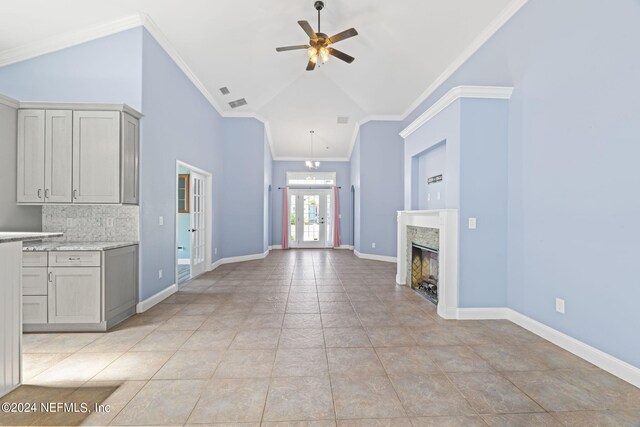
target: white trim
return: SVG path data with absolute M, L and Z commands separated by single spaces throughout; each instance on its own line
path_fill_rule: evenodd
M 602 351 L 552 328 L 511 309 L 507 309 L 507 319 L 520 326 L 551 342 L 581 358 L 591 363 L 633 385 L 640 388 L 640 368 L 634 366 Z
M 507 313 L 509 309 L 502 307 L 492 307 L 488 308 L 457 308 L 456 313 L 455 319 L 462 320 L 494 320 L 507 319 Z
M 263 259 L 267 257 L 269 253 L 269 249 L 263 253 L 240 256 L 224 258 L 221 259 L 212 264 L 211 263 L 210 271 L 216 268 L 221 265 L 225 264 L 241 262 Z
M 416 109 L 448 79 L 496 33 L 507 22 L 526 4 L 528 0 L 513 0 L 466 48 L 406 110 L 402 115 L 402 120 L 406 119 L 412 112 Z
M 222 265 L 221 259 L 216 261 L 215 262 L 210 264 L 207 269 L 209 272 L 214 270 L 220 266 L 221 265 Z
M 338 247 L 332 249 L 337 249 L 344 250 L 344 249 L 348 250 L 352 250 L 355 248 L 351 245 L 341 245 Z
M 473 86 L 459 86 L 453 88 L 431 106 L 400 132 L 400 136 L 406 138 L 458 99 L 463 98 L 505 99 L 510 99 L 514 87 Z
M 342 157 L 318 157 L 318 160 L 322 162 L 348 162 L 349 160 L 348 158 Z M 308 155 L 307 157 L 274 157 L 273 160 L 276 161 L 300 161 L 305 162 L 303 161 L 309 160 L 309 159 Z
M 28 101 L 26 102 L 19 102 L 19 108 L 24 109 L 69 110 L 107 111 L 113 111 L 115 110 L 124 112 L 139 120 L 144 115 L 126 104 L 100 103 L 69 103 L 47 102 Z
M 93 26 L 80 30 L 57 36 L 49 37 L 45 39 L 23 45 L 0 52 L 0 67 L 12 64 L 77 45 L 103 37 L 111 35 L 143 25 L 143 17 L 139 14 L 135 14 L 123 18 Z
M 493 308 L 458 308 L 456 319 L 465 320 L 484 320 L 493 319 L 510 321 L 577 356 L 635 386 L 640 388 L 640 369 L 611 355 L 593 347 L 516 311 L 505 307 L 497 307 Z
M 273 250 L 282 250 L 282 245 L 274 245 L 270 246 L 270 249 Z
M 379 261 L 387 262 L 396 263 L 397 261 L 396 257 L 386 256 L 371 254 L 361 253 L 356 250 L 354 250 L 354 254 L 359 258 L 363 259 Z
M 20 102 L 14 99 L 0 94 L 0 105 L 4 105 L 17 109 L 20 107 Z
M 179 258 L 178 261 L 178 265 L 190 265 L 190 260 L 188 259 Z
M 178 291 L 178 287 L 175 283 L 141 302 L 136 305 L 136 313 L 143 313 L 164 300 Z

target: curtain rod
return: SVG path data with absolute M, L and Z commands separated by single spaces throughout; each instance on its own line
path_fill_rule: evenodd
M 335 186 L 321 186 L 307 187 L 303 187 L 293 186 L 291 187 L 278 187 L 279 190 L 286 188 L 301 189 L 323 189 L 332 188 Z M 336 188 L 340 189 L 343 187 L 339 186 Z

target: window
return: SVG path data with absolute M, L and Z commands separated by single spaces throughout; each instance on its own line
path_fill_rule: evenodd
M 190 211 L 189 201 L 190 185 L 190 174 L 178 174 L 178 213 L 189 213 Z
M 287 172 L 286 176 L 287 182 L 287 186 L 334 186 L 336 183 L 336 172 L 324 172 L 310 171 L 308 172 Z

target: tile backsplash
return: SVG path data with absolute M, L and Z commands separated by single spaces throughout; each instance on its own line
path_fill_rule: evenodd
M 45 205 L 42 209 L 42 231 L 59 231 L 64 233 L 63 237 L 50 239 L 54 241 L 79 242 L 79 241 L 90 242 L 139 241 L 139 206 L 125 205 L 93 205 L 89 206 L 69 205 Z

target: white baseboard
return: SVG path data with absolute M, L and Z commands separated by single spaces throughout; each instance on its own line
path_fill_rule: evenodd
M 170 286 L 139 303 L 136 306 L 136 313 L 143 313 L 164 300 L 178 291 L 178 287 L 176 283 Z
M 354 249 L 352 245 L 341 245 L 338 247 L 333 249 L 341 249 L 352 250 Z
M 617 358 L 567 335 L 511 309 L 507 309 L 507 319 L 585 360 L 635 386 L 640 388 L 640 368 L 634 366 Z
M 585 360 L 625 381 L 640 388 L 640 368 L 634 366 L 602 351 L 526 316 L 512 309 L 504 307 L 494 308 L 457 308 L 457 319 L 466 320 L 478 320 L 501 319 L 510 321 Z
M 270 251 L 268 250 L 263 253 L 255 254 L 240 256 L 224 258 L 220 259 L 209 266 L 208 271 L 212 271 L 213 270 L 221 265 L 226 264 L 240 262 L 262 259 L 268 256 Z
M 396 263 L 397 261 L 396 257 L 378 255 L 361 253 L 354 249 L 354 253 L 358 258 L 371 260 L 387 262 Z
M 190 265 L 190 259 L 178 259 L 178 264 L 181 265 Z
M 270 249 L 273 250 L 282 250 L 282 245 L 274 245 L 270 246 Z
M 508 309 L 504 307 L 492 307 L 488 308 L 457 308 L 455 318 L 459 320 L 493 320 L 508 319 Z

